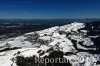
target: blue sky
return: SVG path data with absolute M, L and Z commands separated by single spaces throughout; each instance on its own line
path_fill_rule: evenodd
M 0 19 L 58 19 L 73 18 L 100 18 L 100 0 L 0 0 Z

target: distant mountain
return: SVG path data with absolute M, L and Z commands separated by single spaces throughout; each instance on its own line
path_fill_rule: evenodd
M 28 33 L 24 33 L 26 34 L 14 38 L 10 38 L 3 42 L 1 42 L 0 47 L 0 66 L 99 66 L 100 64 L 100 30 L 100 22 L 82 23 L 78 22 L 74 22 L 74 23 L 67 24 L 62 26 L 56 26 L 46 29 L 38 31 Z M 57 58 L 62 58 L 70 61 L 67 63 L 39 63 L 35 63 L 35 58 L 50 58 L 48 59 Z M 62 59 L 61 62 L 63 61 Z

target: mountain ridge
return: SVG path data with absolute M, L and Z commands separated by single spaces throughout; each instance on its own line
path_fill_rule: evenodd
M 97 43 L 99 39 L 100 35 L 96 34 L 97 35 L 90 35 L 88 34 L 89 32 L 97 30 L 96 27 L 90 25 L 91 27 L 91 31 L 90 28 L 86 29 L 88 25 L 85 24 L 87 23 L 73 22 L 73 23 L 62 26 L 57 26 L 42 30 L 29 33 L 27 33 L 21 36 L 14 38 L 10 38 L 8 41 L 1 44 L 0 45 L 0 63 L 1 66 L 22 66 L 19 64 L 24 62 L 17 62 L 19 57 L 23 58 L 21 57 L 27 58 L 35 56 L 39 58 L 39 57 L 43 57 L 43 58 L 47 56 L 48 58 L 52 53 L 53 52 L 60 52 L 62 57 L 67 59 L 70 60 L 70 64 L 73 66 L 79 66 L 83 65 L 88 66 L 96 66 L 100 65 L 98 62 L 100 62 L 100 56 L 99 52 L 100 48 L 98 44 Z M 29 66 L 27 63 L 23 66 Z M 13 60 L 9 60 L 13 58 L 15 59 Z M 6 57 L 8 57 L 7 61 L 6 58 Z M 82 61 L 79 60 L 82 59 Z M 99 28 L 98 29 L 99 31 Z M 91 60 L 92 59 L 94 60 Z

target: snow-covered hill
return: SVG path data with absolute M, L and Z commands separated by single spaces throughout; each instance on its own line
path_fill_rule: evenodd
M 43 30 L 24 34 L 24 35 L 16 37 L 17 38 L 11 38 L 1 44 L 0 45 L 0 66 L 38 66 L 39 63 L 34 65 L 33 63 L 34 57 L 41 58 L 49 57 L 52 58 L 52 55 L 54 59 L 54 57 L 61 57 L 67 59 L 65 60 L 69 60 L 69 63 L 65 64 L 65 66 L 67 65 L 74 66 L 100 66 L 100 49 L 99 42 L 100 36 L 99 34 L 95 34 L 91 35 L 91 32 L 95 31 L 97 32 L 99 31 L 99 27 L 98 25 L 98 29 L 94 29 L 97 28 L 92 25 L 92 26 L 89 24 L 75 22 L 73 23 L 62 26 L 57 26 Z M 53 66 L 51 65 L 49 64 L 45 66 Z M 62 66 L 58 64 L 57 66 Z M 39 65 L 42 66 L 42 64 Z M 64 66 L 63 63 L 62 65 Z M 56 65 L 52 65 L 54 66 Z

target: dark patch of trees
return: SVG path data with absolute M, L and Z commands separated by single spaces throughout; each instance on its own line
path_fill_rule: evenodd
M 96 38 L 91 38 L 91 39 L 94 43 L 95 45 L 98 49 L 100 52 L 100 36 Z
M 73 66 L 69 63 L 59 63 L 57 60 L 57 63 L 46 63 L 48 64 L 40 63 L 35 63 L 35 58 L 38 58 L 36 56 L 28 57 L 18 56 L 16 57 L 17 61 L 16 59 L 16 64 L 19 66 Z M 49 56 L 45 56 L 44 59 L 49 58 L 47 59 L 56 58 L 63 58 L 63 52 L 57 51 L 52 51 Z M 64 61 L 62 59 L 59 61 Z M 66 60 L 67 62 L 67 59 Z

